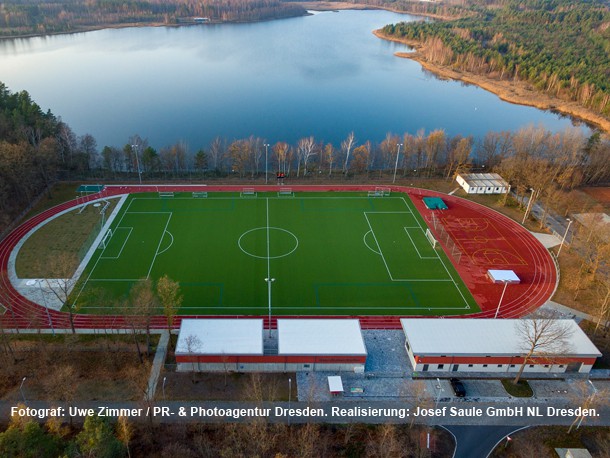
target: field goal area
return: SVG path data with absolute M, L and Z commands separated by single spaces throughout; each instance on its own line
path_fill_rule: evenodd
M 193 191 L 176 193 L 176 199 L 167 199 L 168 192 L 131 194 L 100 241 L 75 290 L 82 300 L 88 300 L 94 291 L 105 290 L 111 298 L 129 297 L 130 289 L 138 282 L 148 279 L 155 281 L 165 274 L 180 283 L 184 301 L 179 313 L 190 315 L 265 315 L 269 306 L 269 287 L 266 278 L 273 278 L 272 308 L 277 315 L 450 315 L 477 312 L 478 306 L 439 243 L 407 195 L 397 194 L 389 197 L 390 188 L 380 188 L 375 195 L 384 199 L 368 199 L 368 191 L 339 193 L 335 192 L 297 193 L 291 188 L 276 188 L 271 191 L 259 192 L 254 188 L 240 188 L 237 192 L 217 192 Z M 82 313 L 113 313 L 111 301 L 80 305 Z
M 113 233 L 112 229 L 108 229 L 106 233 L 102 239 L 99 245 L 98 244 L 98 249 L 106 249 L 111 238 L 112 238 L 113 234 Z
M 374 191 L 369 189 L 368 193 L 368 197 L 389 197 L 391 194 L 391 189 L 389 188 L 380 187 L 376 187 Z

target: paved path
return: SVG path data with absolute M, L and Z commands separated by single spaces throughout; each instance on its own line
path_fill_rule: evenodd
M 498 443 L 505 440 L 506 436 L 521 428 L 517 428 L 513 426 L 449 426 L 445 428 L 452 433 L 456 442 L 456 447 L 453 458 L 486 458 L 495 448 Z
M 145 395 L 145 400 L 153 400 L 155 394 L 160 372 L 166 358 L 167 351 L 170 337 L 169 331 L 164 330 L 161 334 L 154 359 L 148 383 L 147 393 Z

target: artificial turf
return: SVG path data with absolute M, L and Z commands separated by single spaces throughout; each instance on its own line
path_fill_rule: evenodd
M 242 198 L 238 193 L 209 193 L 207 198 L 193 198 L 191 193 L 176 193 L 174 197 L 160 198 L 158 194 L 131 194 L 112 223 L 113 234 L 105 248 L 97 249 L 73 293 L 78 295 L 102 288 L 118 303 L 137 280 L 148 277 L 154 280 L 165 274 L 179 282 L 184 298 L 179 314 L 198 315 L 265 315 L 268 310 L 270 289 L 273 315 L 456 315 L 477 312 L 479 307 L 442 250 L 433 248 L 425 235 L 426 224 L 406 194 L 394 194 L 388 197 L 368 197 L 366 193 L 317 193 L 280 197 L 275 192 Z M 109 299 L 103 304 L 81 305 L 79 313 L 117 313 Z

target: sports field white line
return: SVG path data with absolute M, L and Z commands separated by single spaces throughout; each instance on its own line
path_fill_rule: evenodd
M 115 235 L 117 230 L 122 229 L 129 229 L 129 232 L 127 236 L 124 241 L 119 253 L 116 257 L 105 257 L 101 256 L 101 259 L 118 259 L 121 255 L 124 248 L 133 230 L 133 227 L 117 227 L 111 238 Z
M 219 309 L 254 310 L 267 311 L 269 307 L 261 306 L 232 306 L 228 305 L 212 306 L 195 306 L 181 305 L 181 309 Z M 470 308 L 440 307 L 412 306 L 383 306 L 383 310 L 402 310 L 406 309 L 413 310 L 446 310 L 450 311 L 457 310 L 464 310 Z M 370 305 L 356 306 L 348 305 L 350 306 L 312 306 L 311 309 L 315 308 L 316 310 L 355 309 L 371 310 Z M 116 307 L 110 306 L 86 306 L 85 310 L 94 309 L 102 309 L 107 310 L 116 309 Z M 282 310 L 289 309 L 303 310 L 303 306 L 277 306 L 277 308 Z M 299 313 L 298 316 L 320 316 L 320 313 L 309 315 Z M 377 317 L 387 316 L 385 314 L 379 315 L 368 315 L 366 316 Z M 203 316 L 210 316 L 219 315 L 219 313 L 212 313 L 208 315 L 200 315 Z M 161 309 L 158 313 L 161 314 Z
M 165 233 L 169 234 L 169 235 L 171 238 L 171 242 L 169 246 L 157 254 L 161 254 L 167 251 L 172 246 L 174 242 L 174 238 L 172 233 L 168 231 L 165 231 Z
M 395 281 L 393 278 L 387 263 L 383 254 L 383 252 L 375 234 L 369 219 L 367 215 L 367 212 L 363 212 L 371 233 L 380 251 L 380 256 L 381 256 L 387 271 L 390 278 L 390 280 Z
M 470 309 L 470 306 L 467 301 L 462 292 L 455 281 L 449 270 L 445 264 L 443 260 L 438 253 L 435 252 L 436 255 L 454 284 L 455 287 L 462 298 L 465 304 L 465 309 Z M 417 218 L 416 217 L 416 221 L 422 231 L 424 231 L 423 227 L 421 227 L 421 224 Z M 405 204 L 408 206 L 407 202 L 405 200 Z
M 426 257 L 422 256 L 417 247 L 408 230 L 406 227 L 404 228 L 407 235 L 411 241 L 420 259 L 437 259 L 437 256 L 431 257 Z M 420 230 L 420 228 L 417 229 Z
M 149 277 L 151 272 L 154 265 L 156 259 L 159 253 L 159 249 L 163 240 L 164 236 L 170 221 L 171 221 L 172 213 L 169 213 L 169 217 L 168 218 L 164 229 L 161 236 L 154 256 L 149 268 L 146 278 L 147 280 Z

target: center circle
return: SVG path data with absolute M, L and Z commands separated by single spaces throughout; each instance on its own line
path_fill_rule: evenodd
M 258 227 L 245 232 L 238 238 L 238 245 L 242 252 L 250 256 L 261 259 L 275 259 L 284 257 L 293 253 L 298 247 L 299 242 L 296 236 L 291 232 L 285 229 L 276 227 Z

